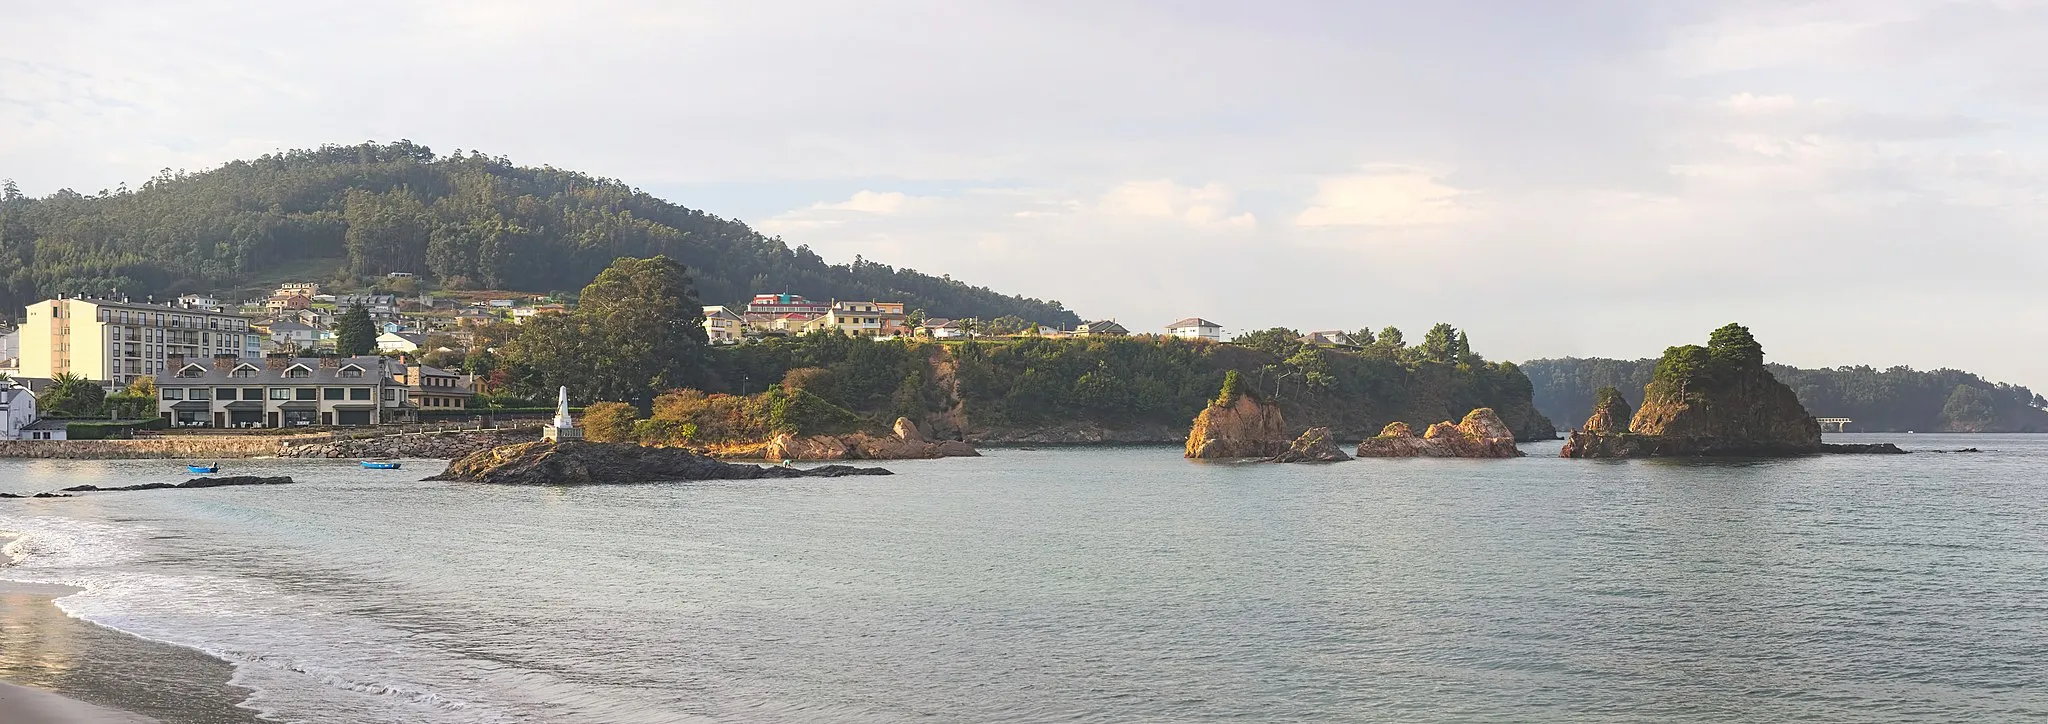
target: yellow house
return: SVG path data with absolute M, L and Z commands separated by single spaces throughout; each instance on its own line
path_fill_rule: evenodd
M 59 298 L 27 305 L 27 318 L 20 331 L 21 376 L 46 379 L 65 372 L 103 383 L 126 385 L 139 377 L 164 375 L 170 356 L 198 359 L 216 357 L 260 357 L 262 338 L 247 318 L 186 305 L 138 303 L 97 298 Z
M 906 334 L 904 304 L 892 302 L 860 301 L 834 301 L 829 311 L 817 320 L 820 328 L 833 329 L 849 335 L 888 337 Z

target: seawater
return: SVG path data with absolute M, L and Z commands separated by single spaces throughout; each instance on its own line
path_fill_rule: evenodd
M 230 460 L 223 473 L 294 475 L 297 486 L 98 494 L 66 500 L 0 502 L 0 529 L 24 536 L 9 548 L 24 560 L 0 576 L 87 587 L 59 603 L 72 615 L 150 639 L 196 648 L 230 662 L 252 708 L 279 722 L 810 722 L 1528 721 L 1989 721 L 2048 717 L 2048 436 L 1850 435 L 1830 439 L 1898 442 L 1911 449 L 1983 448 L 1985 453 L 1823 457 L 1772 461 L 1575 461 L 1555 459 L 1556 443 L 1527 445 L 1532 457 L 1510 461 L 1370 460 L 1315 467 L 1187 462 L 1172 448 L 991 450 L 985 458 L 885 463 L 895 477 L 560 488 L 417 482 L 440 463 L 410 460 L 403 471 L 364 471 L 350 461 Z M 186 478 L 174 461 L 0 461 L 0 492 Z

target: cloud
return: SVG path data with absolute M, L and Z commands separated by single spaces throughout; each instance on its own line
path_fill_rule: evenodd
M 1116 186 L 1103 195 L 1097 210 L 1109 216 L 1176 220 L 1195 227 L 1225 227 L 1248 228 L 1257 226 L 1256 217 L 1249 212 L 1234 212 L 1234 194 L 1222 185 L 1212 183 L 1199 187 L 1189 187 L 1165 180 L 1127 182 Z
M 1431 225 L 1452 222 L 1470 211 L 1457 201 L 1469 193 L 1443 184 L 1434 174 L 1418 169 L 1389 167 L 1358 174 L 1322 180 L 1309 203 L 1294 219 L 1295 225 L 1303 227 L 1354 226 L 1398 227 Z

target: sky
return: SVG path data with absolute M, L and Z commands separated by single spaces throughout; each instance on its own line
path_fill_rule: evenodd
M 1804 366 L 1952 367 L 2048 389 L 2048 52 L 2048 0 L 1438 0 L 1104 2 L 1100 0 L 627 1 L 42 3 L 0 0 L 0 173 L 31 194 L 137 185 L 162 168 L 197 170 L 276 150 L 400 138 L 614 177 L 677 203 L 736 219 L 841 263 L 859 257 L 1037 297 L 1144 332 L 1195 315 L 1237 331 L 1401 326 L 1412 340 L 1436 321 L 1458 325 L 1486 357 L 1653 356 L 1732 320 L 1749 325 L 1774 361 Z

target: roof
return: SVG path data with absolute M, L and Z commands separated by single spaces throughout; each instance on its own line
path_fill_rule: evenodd
M 64 430 L 68 429 L 69 420 L 47 418 L 40 418 L 22 427 L 23 430 Z
M 217 367 L 211 358 L 188 359 L 181 364 L 168 365 L 167 374 L 158 377 L 159 386 L 167 387 L 214 385 L 228 386 L 263 384 L 367 384 L 381 381 L 385 384 L 395 384 L 395 380 L 390 379 L 386 359 L 375 355 L 341 358 L 298 358 L 228 359 L 226 367 Z M 303 378 L 286 378 L 284 372 L 294 366 L 303 366 L 311 372 L 310 376 Z M 341 377 L 340 373 L 344 367 L 355 367 L 363 370 L 363 377 Z M 195 365 L 203 369 L 198 377 L 180 377 L 180 373 Z M 255 369 L 251 377 L 233 377 L 231 371 L 246 368 Z M 272 363 L 284 361 L 284 367 L 273 368 Z
M 1200 318 L 1186 318 L 1168 325 L 1169 329 L 1189 327 L 1208 327 L 1221 328 L 1222 325 Z
M 273 333 L 280 331 L 309 331 L 315 328 L 305 324 L 293 321 L 278 321 L 267 325 Z
M 425 334 L 413 332 L 391 332 L 387 331 L 380 334 L 377 341 L 385 341 L 384 337 L 396 337 L 415 344 L 423 344 L 426 338 Z
M 948 328 L 957 326 L 957 323 L 952 320 L 941 318 L 928 318 L 920 325 L 925 328 Z

